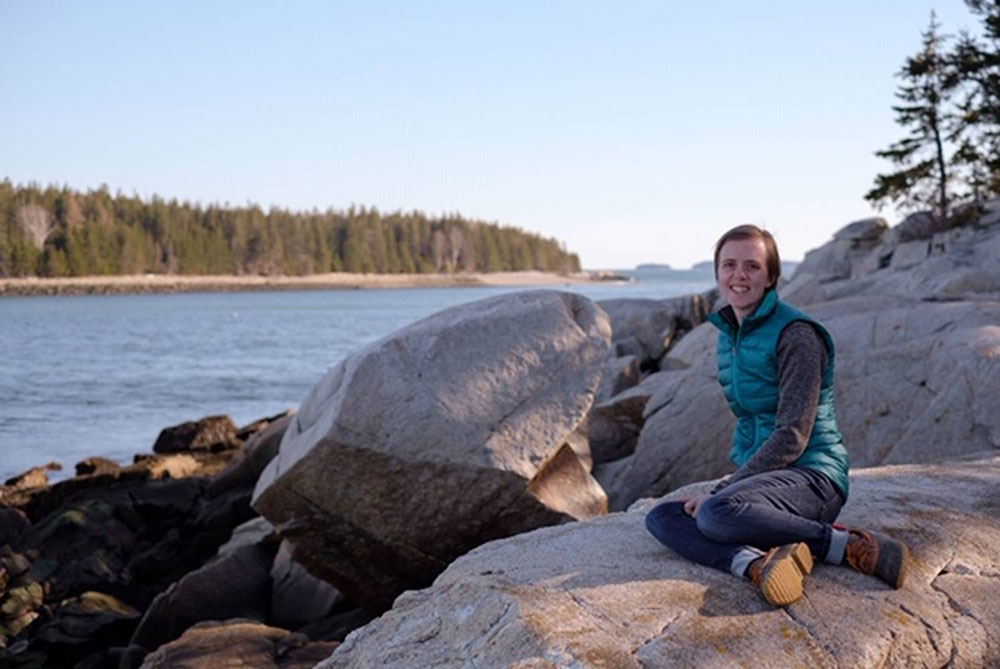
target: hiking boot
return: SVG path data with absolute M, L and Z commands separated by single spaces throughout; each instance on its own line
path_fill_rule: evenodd
M 807 545 L 800 542 L 772 548 L 766 555 L 751 562 L 747 570 L 751 582 L 760 589 L 766 601 L 775 606 L 785 606 L 798 600 L 803 595 L 803 579 L 805 574 L 811 572 L 813 565 L 812 555 Z
M 876 576 L 891 586 L 898 589 L 903 586 L 909 563 L 909 552 L 907 546 L 902 542 L 882 534 L 870 531 L 851 529 L 845 551 L 845 560 L 855 570 L 865 574 Z

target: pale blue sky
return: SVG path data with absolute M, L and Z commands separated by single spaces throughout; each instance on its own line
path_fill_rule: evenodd
M 796 260 L 846 223 L 874 213 L 862 198 L 883 163 L 872 153 L 900 136 L 890 108 L 902 60 L 917 51 L 932 8 L 948 33 L 978 26 L 961 0 L 844 0 L 840 2 L 377 2 L 60 2 L 0 0 L 0 178 L 63 184 L 85 191 L 105 182 L 115 191 L 203 202 L 254 203 L 300 209 L 373 205 L 382 210 L 419 209 L 431 214 L 451 212 L 517 226 L 561 239 L 591 268 L 627 268 L 641 262 L 665 262 L 680 268 L 709 257 L 713 240 L 730 226 L 753 221 L 775 231 L 784 257 Z M 888 208 L 882 213 L 894 224 L 900 217 Z

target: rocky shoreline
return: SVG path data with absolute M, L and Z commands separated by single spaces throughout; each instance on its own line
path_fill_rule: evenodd
M 373 274 L 335 273 L 301 276 L 222 275 L 218 276 L 184 275 L 158 275 L 98 276 L 55 278 L 0 278 L 0 296 L 112 295 L 119 294 L 162 294 L 200 292 L 292 291 L 305 290 L 343 290 L 405 288 L 425 288 L 479 286 L 521 286 L 570 285 L 593 281 L 624 280 L 624 278 L 604 273 L 581 273 L 564 274 L 536 271 L 515 272 L 439 274 Z
M 836 343 L 837 413 L 852 460 L 852 496 L 841 518 L 904 538 L 915 562 L 906 586 L 898 591 L 845 568 L 817 566 L 802 600 L 786 609 L 769 609 L 749 585 L 675 557 L 642 530 L 642 513 L 659 500 L 705 489 L 725 471 L 732 421 L 715 379 L 714 332 L 704 319 L 718 305 L 715 291 L 666 300 L 592 300 L 553 290 L 522 291 L 449 308 L 361 348 L 325 374 L 296 411 L 238 427 L 221 415 L 167 428 L 148 452 L 126 467 L 94 457 L 77 465 L 77 476 L 48 486 L 43 466 L 10 480 L 0 491 L 0 667 L 207 667 L 238 663 L 262 667 L 447 666 L 778 666 L 790 663 L 824 667 L 992 666 L 1000 664 L 1000 505 L 1000 394 L 1000 201 L 993 201 L 979 220 L 959 227 L 918 215 L 890 229 L 882 218 L 854 222 L 806 258 L 780 294 L 824 321 Z

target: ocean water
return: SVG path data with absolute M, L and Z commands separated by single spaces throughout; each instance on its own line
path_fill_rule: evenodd
M 50 474 L 50 481 L 73 475 L 75 463 L 89 456 L 100 455 L 128 465 L 136 453 L 149 452 L 162 427 L 213 414 L 229 414 L 239 426 L 296 406 L 325 372 L 352 351 L 418 319 L 453 305 L 527 288 L 467 287 L 457 288 L 220 293 L 106 296 L 0 297 L 0 482 L 39 463 L 60 462 L 64 471 Z M 710 272 L 634 272 L 635 281 L 545 287 L 581 293 L 596 300 L 624 297 L 662 298 L 701 292 L 714 285 Z

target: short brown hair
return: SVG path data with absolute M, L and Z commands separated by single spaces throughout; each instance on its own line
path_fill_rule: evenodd
M 780 258 L 775 240 L 771 233 L 764 229 L 752 224 L 736 226 L 723 234 L 716 243 L 714 253 L 714 268 L 716 280 L 718 276 L 718 269 L 721 250 L 725 243 L 735 240 L 756 239 L 763 239 L 766 251 L 766 264 L 771 288 L 776 285 L 781 273 Z

